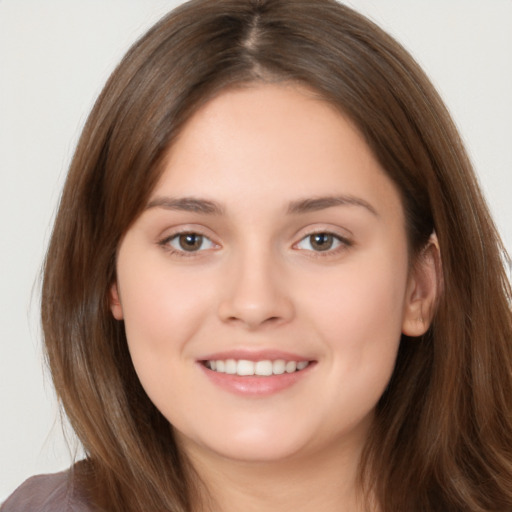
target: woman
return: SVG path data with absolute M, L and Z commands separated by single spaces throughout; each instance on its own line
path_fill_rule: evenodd
M 503 250 L 453 124 L 431 84 L 404 49 L 366 19 L 334 1 L 195 1 L 170 13 L 130 50 L 101 93 L 86 125 L 68 175 L 45 266 L 42 317 L 48 358 L 57 392 L 88 457 L 68 474 L 28 481 L 4 506 L 7 512 L 45 492 L 47 510 L 73 506 L 80 510 L 259 510 L 484 511 L 511 509 L 511 337 L 510 288 L 502 266 Z

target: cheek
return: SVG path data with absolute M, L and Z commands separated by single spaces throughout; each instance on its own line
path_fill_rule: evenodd
M 171 361 L 185 349 L 186 341 L 191 339 L 200 326 L 211 299 L 208 295 L 208 287 L 199 286 L 202 280 L 186 271 L 170 272 L 169 265 L 157 261 L 143 268 L 132 265 L 127 260 L 125 268 L 137 268 L 137 273 L 126 273 L 118 272 L 121 289 L 121 299 L 129 348 L 136 368 L 151 364 L 158 365 L 167 354 L 171 354 L 175 357 L 168 359 Z
M 382 258 L 366 258 L 342 267 L 337 271 L 323 275 L 317 275 L 310 293 L 303 295 L 308 298 L 308 307 L 316 310 L 319 315 L 325 317 L 325 325 L 339 326 L 338 318 L 348 325 L 364 330 L 371 324 L 382 325 L 401 321 L 404 302 L 406 283 L 406 263 L 395 263 L 390 257 L 387 261 Z
M 314 324 L 318 335 L 332 355 L 331 360 L 337 374 L 364 385 L 366 380 L 370 382 L 374 379 L 377 386 L 385 387 L 393 369 L 401 334 L 405 292 L 407 280 L 407 259 L 404 252 L 393 251 L 387 259 L 380 255 L 369 255 L 345 266 L 340 266 L 339 272 L 317 279 L 314 293 L 307 295 L 308 300 L 301 305 L 306 315 L 309 310 L 310 319 Z
M 196 335 L 205 321 L 205 314 L 211 301 L 207 291 L 208 287 L 197 289 L 205 280 L 190 275 L 186 271 L 170 272 L 169 265 L 156 261 L 144 266 L 125 261 L 127 269 L 137 269 L 136 273 L 129 271 L 123 274 L 121 264 L 118 276 L 121 286 L 121 297 L 127 341 L 134 368 L 144 389 L 151 400 L 171 423 L 182 418 L 179 413 L 176 419 L 176 411 L 188 410 L 189 405 L 187 397 L 196 393 L 186 371 L 190 367 L 189 343 Z

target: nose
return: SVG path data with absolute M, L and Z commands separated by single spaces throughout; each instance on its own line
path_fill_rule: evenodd
M 223 291 L 218 310 L 219 317 L 222 321 L 239 325 L 248 330 L 256 330 L 265 326 L 285 324 L 293 318 L 295 313 L 293 302 L 290 296 L 286 275 L 271 255 L 262 251 L 239 257 L 230 264 L 229 278 L 223 283 Z

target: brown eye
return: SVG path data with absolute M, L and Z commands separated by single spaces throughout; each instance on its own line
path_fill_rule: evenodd
M 324 233 L 317 233 L 309 236 L 311 246 L 313 250 L 318 251 L 325 251 L 330 249 L 333 247 L 335 239 L 332 234 Z
M 342 237 L 332 233 L 326 232 L 320 232 L 316 233 L 313 233 L 306 236 L 297 243 L 295 247 L 298 249 L 314 252 L 335 252 L 335 250 L 344 246 L 349 247 L 352 245 L 350 241 Z
M 193 233 L 185 233 L 178 236 L 178 242 L 180 249 L 189 252 L 196 251 L 200 249 L 203 244 L 203 236 Z
M 162 246 L 170 248 L 175 253 L 181 253 L 181 254 L 198 252 L 210 249 L 214 249 L 216 246 L 208 237 L 194 232 L 185 232 L 176 234 L 165 239 L 160 242 Z

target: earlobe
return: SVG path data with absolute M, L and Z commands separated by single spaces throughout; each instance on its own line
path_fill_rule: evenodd
M 113 316 L 117 320 L 123 320 L 123 312 L 118 290 L 117 283 L 114 283 L 111 287 L 109 293 L 110 308 Z
M 433 318 L 437 301 L 441 292 L 442 274 L 442 269 L 440 251 L 437 236 L 433 233 L 425 247 L 418 256 L 416 261 L 413 266 L 409 278 L 405 299 L 402 329 L 402 333 L 408 336 L 415 337 L 421 336 L 428 330 Z

